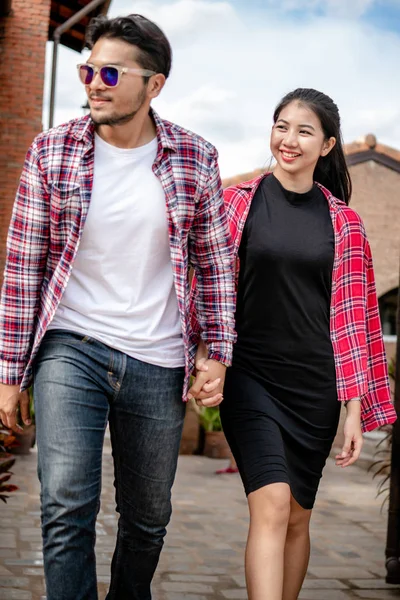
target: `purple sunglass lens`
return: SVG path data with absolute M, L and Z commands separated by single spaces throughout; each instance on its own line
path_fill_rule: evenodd
M 80 68 L 80 77 L 82 81 L 85 85 L 89 85 L 93 79 L 94 73 L 94 71 L 92 67 L 88 65 L 82 65 Z
M 103 82 L 106 86 L 113 87 L 117 85 L 118 81 L 118 71 L 115 67 L 105 66 L 100 69 L 100 75 Z

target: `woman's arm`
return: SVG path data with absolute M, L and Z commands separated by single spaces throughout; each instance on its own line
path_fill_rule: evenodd
M 343 468 L 351 465 L 359 458 L 363 442 L 361 426 L 361 403 L 359 398 L 355 398 L 345 403 L 347 413 L 344 425 L 344 442 L 341 453 L 336 456 L 336 465 Z

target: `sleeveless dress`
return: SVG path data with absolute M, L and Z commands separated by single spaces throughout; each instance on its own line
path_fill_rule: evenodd
M 237 342 L 234 347 L 232 367 L 228 369 L 224 391 L 224 401 L 220 406 L 223 428 L 236 460 L 247 494 L 271 483 L 284 482 L 289 484 L 294 498 L 305 510 L 313 507 L 319 483 L 338 425 L 340 406 L 337 397 L 334 357 L 330 336 L 330 317 L 331 285 L 334 256 L 334 234 L 327 201 L 317 185 L 304 195 L 287 191 L 272 174 L 262 180 L 255 194 L 244 229 L 239 251 L 240 266 L 236 315 Z

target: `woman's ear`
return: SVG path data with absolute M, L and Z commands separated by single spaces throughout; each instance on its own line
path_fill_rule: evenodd
M 335 146 L 336 142 L 336 138 L 334 137 L 330 137 L 330 138 L 324 141 L 323 148 L 321 152 L 321 156 L 327 156 L 334 146 Z

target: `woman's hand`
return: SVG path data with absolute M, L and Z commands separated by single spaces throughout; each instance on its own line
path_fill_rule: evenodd
M 218 362 L 213 360 L 208 360 L 208 350 L 206 344 L 201 339 L 196 354 L 195 365 L 195 380 L 188 392 L 188 400 L 194 399 L 199 406 L 216 406 L 223 400 L 223 387 L 225 376 L 226 367 Z
M 346 407 L 347 413 L 344 425 L 344 443 L 341 454 L 336 455 L 336 465 L 344 468 L 354 463 L 359 458 L 363 442 L 361 426 L 361 404 L 359 399 L 355 399 L 349 401 Z

